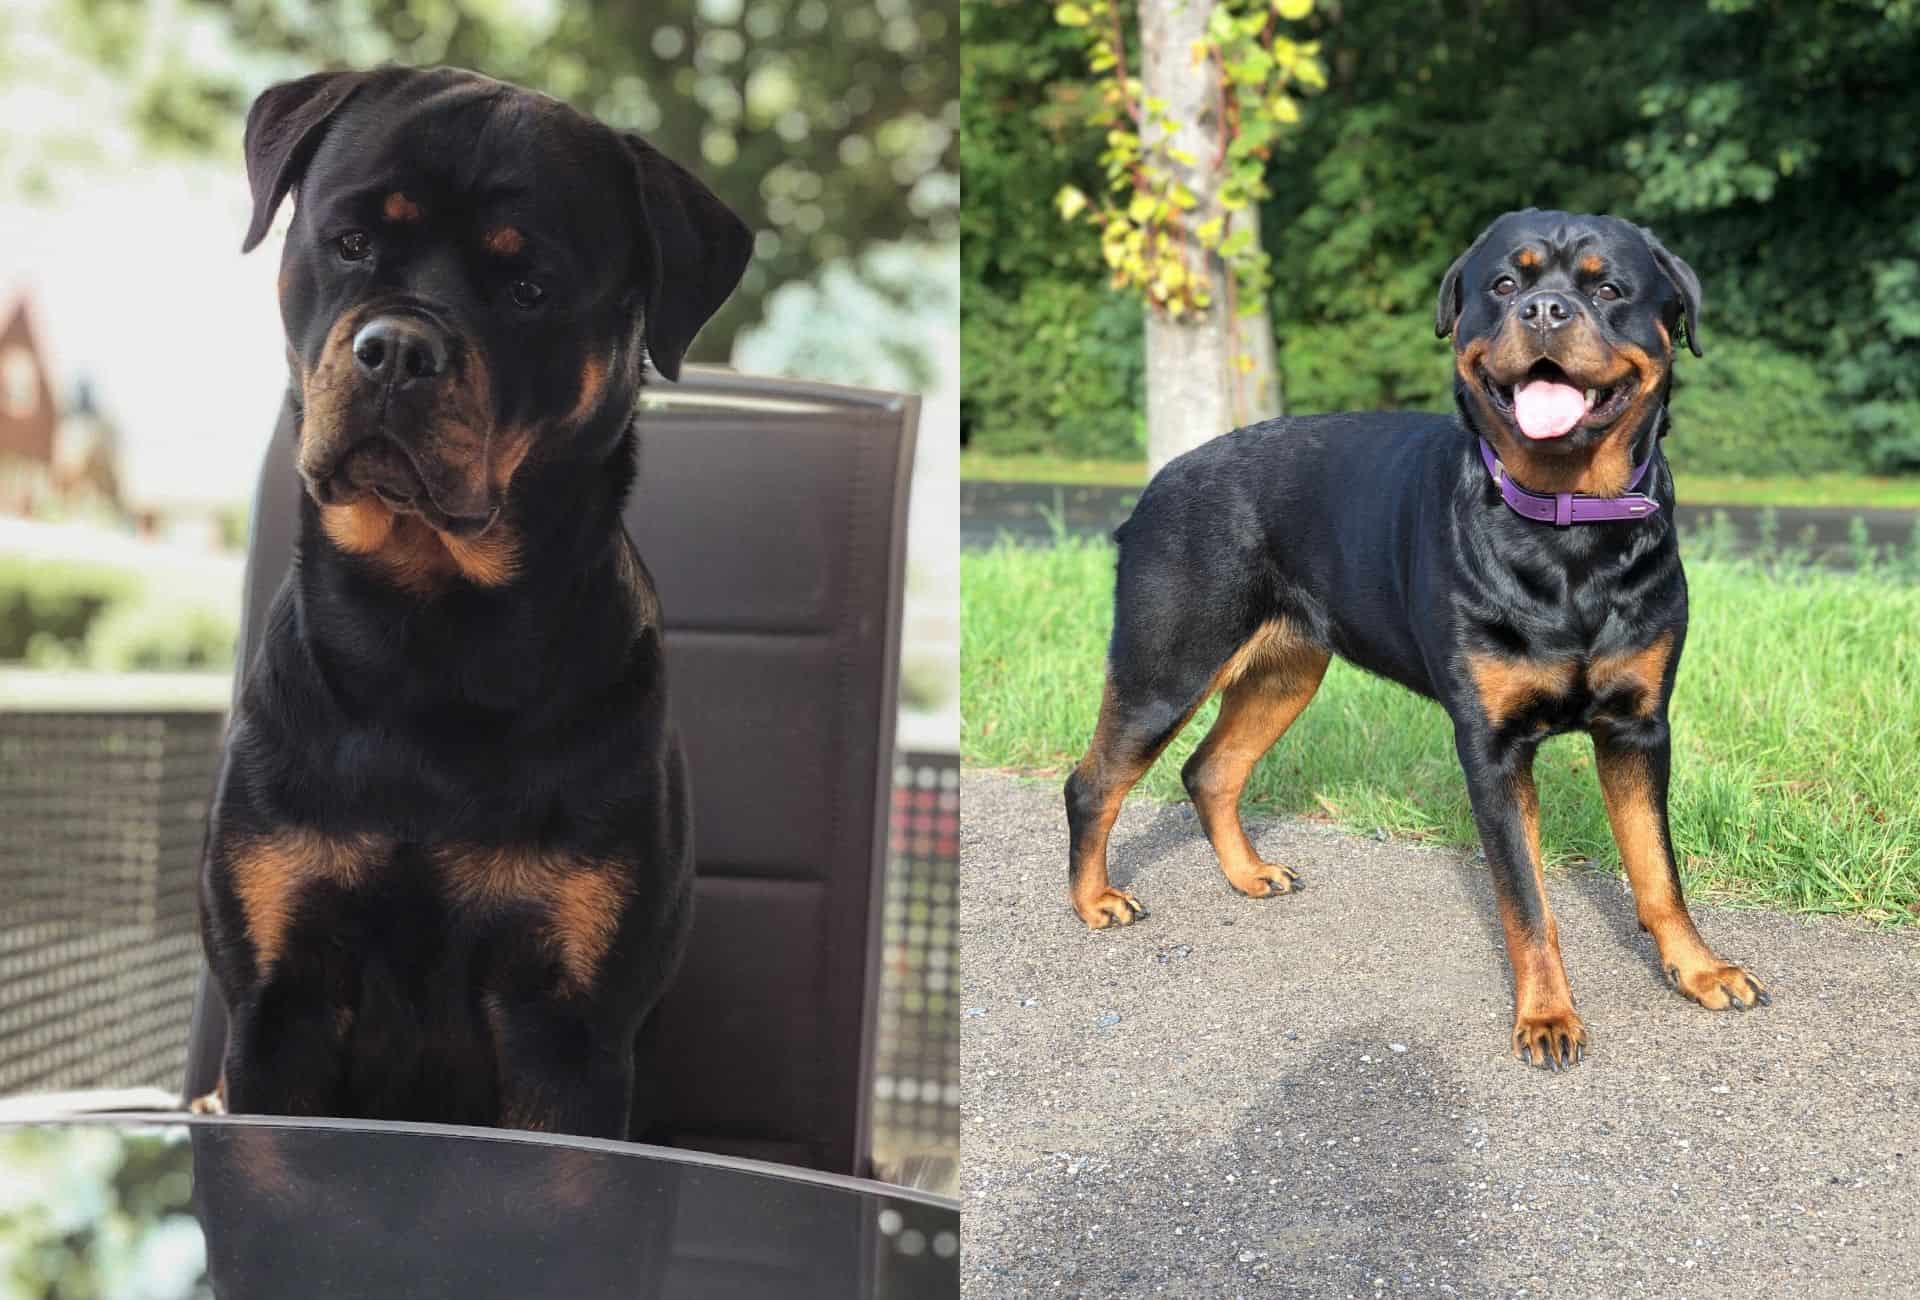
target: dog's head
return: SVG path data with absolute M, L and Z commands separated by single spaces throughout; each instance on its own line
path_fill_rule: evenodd
M 645 358 L 672 380 L 695 334 L 736 286 L 751 253 L 751 232 L 699 180 L 634 134 L 617 132 L 547 96 L 456 69 L 386 69 L 313 75 L 267 89 L 249 112 L 245 140 L 254 209 L 243 252 L 261 242 L 283 197 L 297 196 L 278 284 L 294 387 L 303 415 L 297 461 L 308 491 L 323 507 L 368 503 L 419 519 L 445 538 L 474 539 L 500 518 L 517 471 L 531 456 L 580 450 L 581 439 L 613 446 L 635 404 Z
M 1656 415 L 1668 392 L 1676 342 L 1683 338 L 1697 356 L 1701 286 L 1690 266 L 1666 249 L 1650 231 L 1614 217 L 1529 209 L 1500 216 L 1447 270 L 1437 299 L 1436 332 L 1454 338 L 1457 395 L 1466 418 L 1510 466 L 1531 466 L 1540 487 L 1558 491 L 1552 479 L 1577 475 L 1580 489 L 1618 492 L 1629 447 Z

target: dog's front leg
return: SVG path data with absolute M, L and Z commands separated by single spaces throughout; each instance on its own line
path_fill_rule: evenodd
M 230 1114 L 333 1115 L 341 1113 L 341 1092 L 345 1066 L 343 1045 L 352 1017 L 325 989 L 300 978 L 277 973 L 249 998 L 232 1007 L 223 1070 L 225 1108 Z
M 1530 740 L 1504 740 L 1473 724 L 1456 725 L 1456 746 L 1466 775 L 1474 816 L 1489 865 L 1515 983 L 1515 1017 L 1510 1048 L 1524 1061 L 1557 1069 L 1581 1059 L 1589 1035 L 1574 1006 L 1561 956 L 1555 920 L 1544 890 L 1538 824 L 1539 803 L 1532 772 L 1535 743 Z
M 628 1136 L 634 1084 L 633 1034 L 606 1033 L 576 1008 L 543 998 L 515 998 L 490 993 L 484 1001 L 496 1046 L 500 1104 L 498 1122 L 502 1127 L 618 1139 Z
M 1720 959 L 1701 938 L 1686 907 L 1671 847 L 1667 807 L 1670 765 L 1670 739 L 1663 708 L 1644 718 L 1597 727 L 1593 732 L 1596 766 L 1613 832 L 1635 899 L 1640 925 L 1654 937 L 1663 973 L 1678 991 L 1709 1009 L 1749 1008 L 1772 1000 L 1759 980 L 1740 966 Z

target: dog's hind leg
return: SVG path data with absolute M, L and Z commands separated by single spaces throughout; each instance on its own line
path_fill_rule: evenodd
M 1107 839 L 1125 796 L 1206 698 L 1205 682 L 1177 704 L 1163 696 L 1140 697 L 1117 686 L 1110 670 L 1099 718 L 1090 747 L 1065 784 L 1065 800 L 1070 836 L 1069 890 L 1074 909 L 1090 928 L 1129 924 L 1146 912 L 1133 893 L 1110 886 L 1107 867 Z
M 1255 763 L 1276 743 L 1312 699 L 1324 677 L 1330 653 L 1299 637 L 1288 624 L 1277 620 L 1264 625 L 1231 662 L 1241 671 L 1224 685 L 1221 709 L 1212 729 L 1182 770 L 1183 781 L 1228 881 L 1241 893 L 1257 898 L 1290 892 L 1298 885 L 1298 875 L 1289 868 L 1261 860 L 1245 833 L 1237 806 Z
M 1117 605 L 1116 623 L 1100 717 L 1089 749 L 1066 783 L 1065 799 L 1070 831 L 1070 894 L 1075 910 L 1091 928 L 1130 923 L 1145 911 L 1131 893 L 1111 887 L 1107 870 L 1107 839 L 1124 797 L 1213 692 L 1262 662 L 1252 648 L 1264 644 L 1265 626 L 1253 635 L 1212 626 L 1183 610 L 1177 614 L 1158 608 L 1154 598 L 1160 589 L 1150 581 L 1131 586 L 1123 573 Z

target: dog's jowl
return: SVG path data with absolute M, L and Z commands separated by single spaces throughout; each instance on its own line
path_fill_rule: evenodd
M 1127 925 L 1144 914 L 1139 900 L 1107 879 L 1107 836 L 1124 795 L 1211 694 L 1223 696 L 1217 720 L 1182 775 L 1231 886 L 1254 898 L 1290 893 L 1300 881 L 1290 868 L 1260 860 L 1241 827 L 1237 804 L 1252 767 L 1309 703 L 1333 655 L 1437 700 L 1447 709 L 1488 864 L 1515 981 L 1514 1053 L 1556 1068 L 1581 1058 L 1589 1035 L 1574 1006 L 1542 877 L 1533 755 L 1545 737 L 1576 729 L 1591 734 L 1602 793 L 1639 911 L 1671 984 L 1706 1008 L 1748 1008 L 1770 1000 L 1759 979 L 1709 949 L 1688 916 L 1674 863 L 1666 811 L 1671 758 L 1667 711 L 1687 632 L 1687 594 L 1673 521 L 1673 480 L 1661 451 L 1676 347 L 1697 351 L 1701 288 L 1692 270 L 1646 230 L 1616 218 L 1527 209 L 1499 218 L 1448 270 L 1438 293 L 1436 330 L 1454 340 L 1456 415 L 1335 415 L 1271 421 L 1227 434 L 1171 462 L 1147 487 L 1119 538 L 1115 617 L 1104 698 L 1092 745 L 1066 784 L 1072 905 L 1088 926 Z
M 321 73 L 267 90 L 248 115 L 245 157 L 255 205 L 245 248 L 261 242 L 284 198 L 295 197 L 279 280 L 302 495 L 298 562 L 275 599 L 231 724 L 202 881 L 204 942 L 229 1014 L 224 1101 L 232 1111 L 425 1119 L 619 1136 L 628 1132 L 637 1031 L 676 971 L 691 918 L 689 786 L 664 682 L 659 601 L 620 519 L 635 469 L 633 419 L 645 364 L 674 379 L 693 336 L 735 287 L 750 254 L 751 232 L 697 179 L 648 145 L 535 93 L 457 70 Z

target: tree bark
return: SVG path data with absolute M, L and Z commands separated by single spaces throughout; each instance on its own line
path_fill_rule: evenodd
M 1204 313 L 1189 313 L 1178 319 L 1149 306 L 1146 327 L 1146 379 L 1149 470 L 1153 473 L 1175 456 L 1233 428 L 1280 413 L 1270 318 L 1263 302 L 1254 314 L 1237 316 L 1228 271 L 1219 256 L 1200 249 L 1196 241 L 1189 262 L 1191 272 L 1204 278 L 1212 304 Z M 1204 37 L 1213 6 L 1210 0 L 1139 0 L 1143 99 L 1165 99 L 1169 117 L 1181 124 L 1171 143 L 1195 158 L 1191 167 L 1170 159 L 1171 170 L 1198 198 L 1196 207 L 1185 215 L 1189 230 L 1221 211 L 1216 200 L 1220 182 L 1217 70 L 1211 60 L 1194 60 L 1193 44 Z M 1247 223 L 1257 228 L 1257 213 L 1246 210 L 1231 215 L 1228 231 Z M 1242 374 L 1234 359 L 1243 354 L 1252 359 L 1254 370 Z M 1151 150 L 1160 132 L 1149 126 L 1142 143 Z

